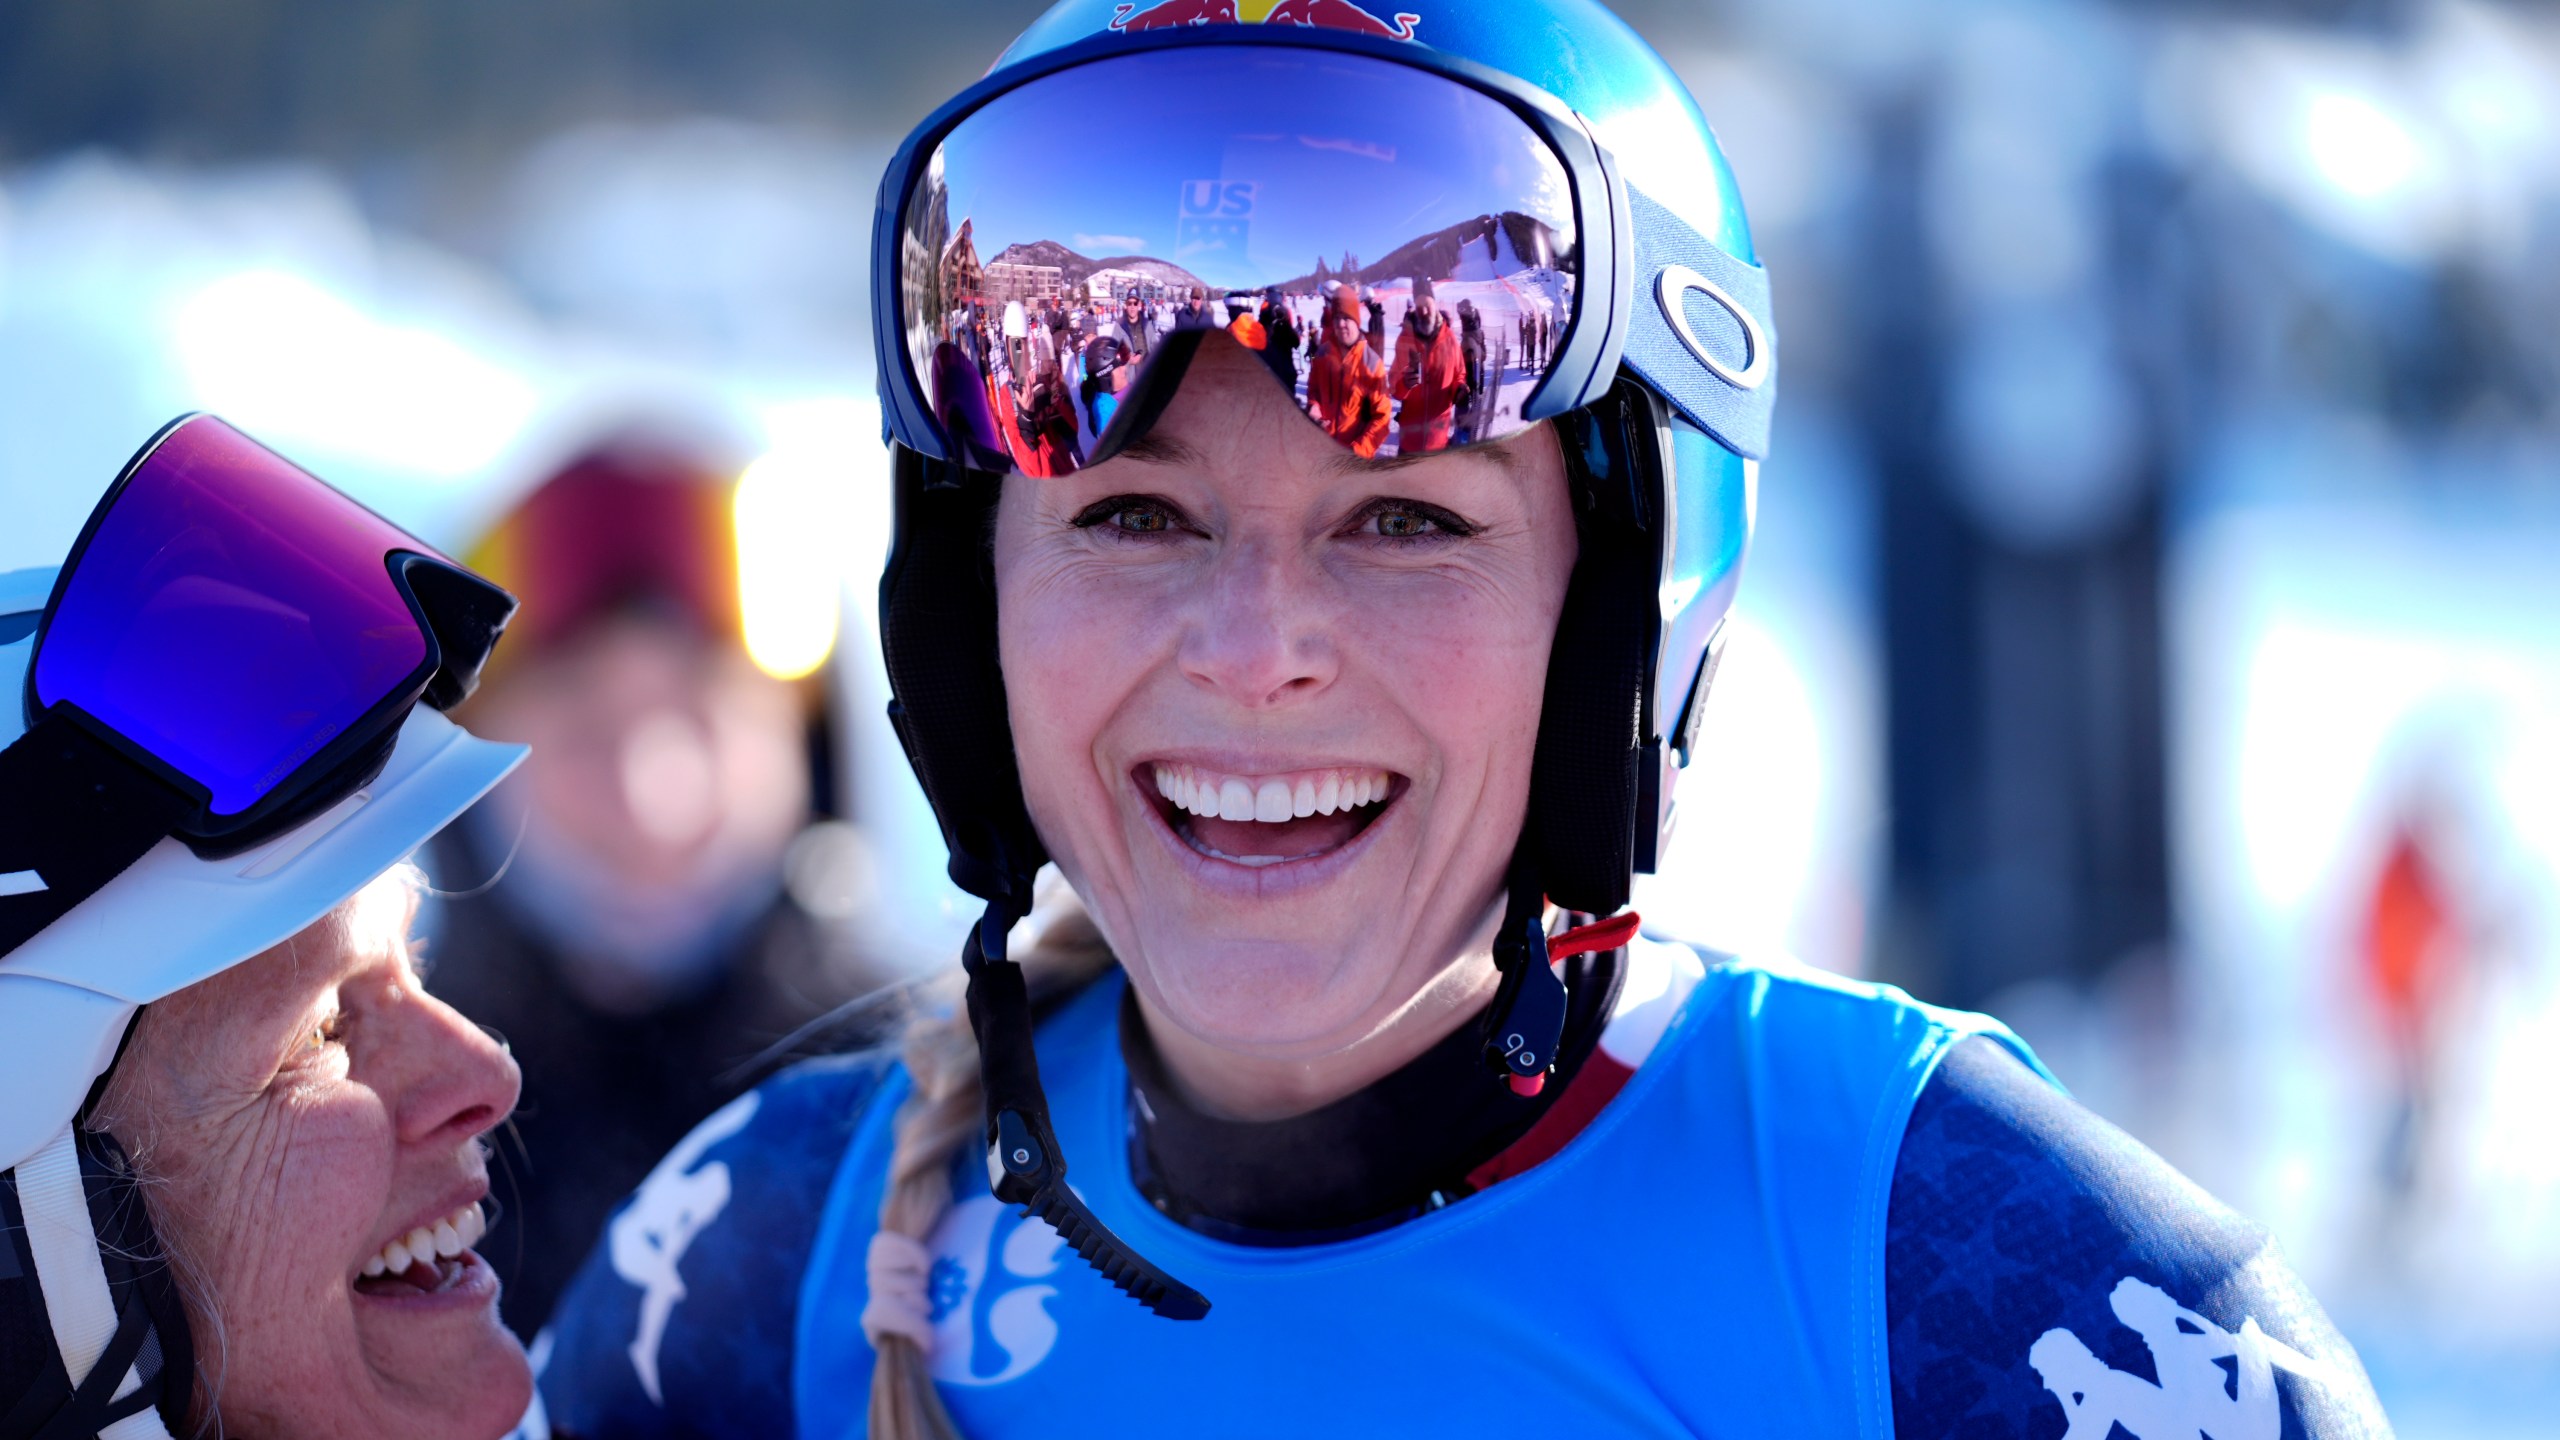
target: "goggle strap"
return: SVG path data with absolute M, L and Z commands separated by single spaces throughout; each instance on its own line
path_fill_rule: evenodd
M 75 719 L 68 705 L 56 705 L 0 754 L 0 958 L 7 955 L 117 877 L 169 835 L 201 803 L 114 749 Z
M 1776 393 L 1777 335 L 1771 317 L 1771 287 L 1767 270 L 1732 256 L 1666 206 L 1631 185 L 1625 190 L 1635 236 L 1636 285 L 1621 357 L 1684 414 L 1734 452 L 1755 459 L 1766 456 Z

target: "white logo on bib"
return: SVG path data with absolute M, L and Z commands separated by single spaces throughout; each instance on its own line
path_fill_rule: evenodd
M 936 1331 L 931 1367 L 935 1380 L 961 1386 L 991 1386 L 1018 1379 L 1045 1359 L 1057 1340 L 1059 1327 L 1044 1303 L 1058 1293 L 1054 1285 L 1035 1282 L 1056 1272 L 1065 1242 L 1044 1220 L 1023 1217 L 991 1196 L 981 1195 L 957 1203 L 935 1231 L 928 1246 L 935 1256 L 927 1281 L 927 1297 Z
M 663 1406 L 658 1365 L 659 1351 L 672 1310 L 687 1292 L 677 1266 L 693 1239 L 718 1216 L 731 1197 L 730 1171 L 722 1161 L 690 1169 L 707 1149 L 743 1129 L 757 1110 L 761 1096 L 749 1091 L 710 1116 L 661 1160 L 608 1230 L 609 1257 L 616 1274 L 643 1290 L 634 1337 L 628 1351 L 642 1388 L 652 1401 Z
M 2107 1367 L 2074 1332 L 2057 1326 L 2032 1345 L 2028 1359 L 2067 1413 L 2068 1428 L 2061 1440 L 2105 1440 L 2119 1425 L 2138 1440 L 2278 1440 L 2282 1423 L 2272 1372 L 2279 1367 L 2324 1385 L 2332 1380 L 2328 1368 L 2266 1335 L 2250 1317 L 2235 1334 L 2182 1307 L 2161 1289 L 2127 1276 L 2112 1291 L 2109 1304 L 2120 1322 L 2140 1335 L 2150 1351 L 2158 1384 Z

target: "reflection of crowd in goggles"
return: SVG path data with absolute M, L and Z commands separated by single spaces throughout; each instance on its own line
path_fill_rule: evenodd
M 1444 304 L 1430 275 L 1412 276 L 1402 297 L 1331 279 L 1312 292 L 1273 287 L 1212 299 L 1206 286 L 1130 289 L 1074 307 L 1054 296 L 991 309 L 975 298 L 950 311 L 932 357 L 934 412 L 973 468 L 1046 477 L 1078 470 L 1099 452 L 1099 441 L 1168 336 L 1216 329 L 1255 353 L 1311 419 L 1359 456 L 1426 453 L 1483 438 L 1497 409 L 1512 414 L 1553 351 L 1554 318 L 1544 309 L 1523 305 L 1509 327 L 1493 327 L 1471 297 Z M 1391 325 L 1387 305 L 1401 299 Z

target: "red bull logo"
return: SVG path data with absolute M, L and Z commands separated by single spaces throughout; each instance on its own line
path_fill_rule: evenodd
M 1123 33 L 1163 28 L 1217 24 L 1262 24 L 1335 29 L 1405 41 L 1413 41 L 1421 15 L 1404 12 L 1395 13 L 1392 25 L 1349 0 L 1160 0 L 1153 5 L 1118 4 L 1108 29 Z

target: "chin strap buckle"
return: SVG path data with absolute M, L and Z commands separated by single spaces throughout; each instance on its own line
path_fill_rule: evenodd
M 1621 948 L 1631 940 L 1640 925 L 1640 916 L 1631 911 L 1550 937 L 1544 931 L 1543 898 L 1534 906 L 1524 906 L 1516 892 L 1495 946 L 1495 959 L 1502 978 L 1491 1012 L 1486 1041 L 1486 1059 L 1515 1093 L 1525 1098 L 1539 1095 L 1553 1072 L 1565 1025 L 1569 993 L 1554 963 L 1574 955 Z
M 1493 954 L 1502 979 L 1487 1019 L 1485 1058 L 1516 1094 L 1526 1097 L 1542 1092 L 1562 1038 L 1568 997 L 1565 985 L 1553 968 L 1544 923 L 1544 900 L 1534 887 L 1514 886 Z

